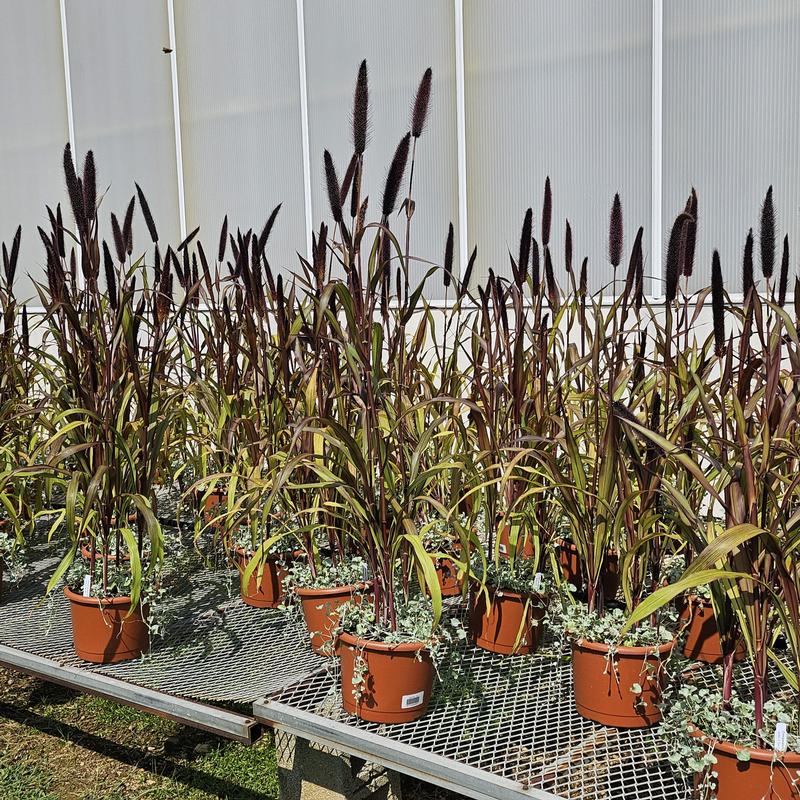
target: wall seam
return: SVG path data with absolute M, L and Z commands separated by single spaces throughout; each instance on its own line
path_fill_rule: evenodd
M 167 0 L 167 9 L 169 33 L 170 62 L 173 106 L 173 116 L 177 178 L 178 204 L 180 235 L 182 240 L 187 236 L 187 230 L 185 200 L 185 190 L 182 147 L 182 143 L 177 56 L 176 37 L 174 13 L 174 0 Z
M 464 15 L 463 0 L 454 0 L 455 22 L 455 67 L 456 89 L 457 137 L 458 208 L 459 234 L 459 250 L 462 275 L 467 266 L 469 245 L 468 230 L 467 171 L 465 95 L 464 23 Z
M 312 241 L 313 217 L 311 187 L 311 170 L 308 102 L 307 69 L 305 39 L 304 0 L 296 0 L 297 31 L 298 41 L 298 64 L 299 72 L 301 111 L 301 133 L 303 164 L 303 177 L 306 243 L 307 260 L 312 261 Z
M 652 0 L 652 36 L 651 113 L 651 203 L 651 289 L 653 298 L 661 298 L 664 293 L 661 277 L 662 207 L 663 193 L 663 14 L 663 0 Z

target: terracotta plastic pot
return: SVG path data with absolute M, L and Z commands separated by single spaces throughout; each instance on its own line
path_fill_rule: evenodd
M 4 559 L 0 556 L 0 594 L 2 594 L 4 574 L 6 565 Z M 0 536 L 7 524 L 7 520 L 3 519 L 0 519 Z
M 778 754 L 773 751 L 753 748 L 744 748 L 732 743 L 716 741 L 713 748 L 713 754 L 718 762 L 711 768 L 718 774 L 715 780 L 717 800 L 792 800 L 800 799 L 800 754 L 796 753 Z M 694 731 L 693 735 L 702 741 L 704 749 L 708 747 L 712 741 L 699 731 Z M 744 749 L 750 753 L 750 761 L 740 761 L 737 757 L 737 753 Z
M 621 578 L 620 574 L 619 557 L 616 553 L 609 551 L 604 562 L 604 569 L 601 578 L 604 599 L 609 600 L 615 598 L 619 589 Z
M 299 588 L 295 590 L 301 601 L 301 605 L 307 628 L 311 636 L 310 642 L 313 652 L 323 656 L 333 656 L 334 650 L 333 633 L 339 622 L 338 610 L 343 604 L 352 600 L 359 604 L 367 592 L 371 594 L 371 584 L 359 584 L 325 589 Z
M 4 588 L 3 587 L 3 570 L 5 569 L 6 563 L 1 557 L 0 559 L 0 589 Z M 9 520 L 4 519 L 0 519 L 0 534 L 4 530 Z
M 367 721 L 382 723 L 399 723 L 413 721 L 426 713 L 432 692 L 434 669 L 429 653 L 423 643 L 386 644 L 358 638 L 348 633 L 341 633 L 336 651 L 341 660 L 342 705 L 346 712 Z M 354 676 L 362 678 L 354 683 Z
M 130 597 L 123 597 L 103 599 L 83 596 L 65 587 L 64 594 L 70 602 L 73 634 L 73 644 L 78 657 L 89 662 L 101 664 L 115 663 L 136 658 L 149 651 L 149 631 L 144 619 L 148 610 L 137 606 L 130 615 L 131 603 Z
M 528 559 L 534 557 L 534 548 L 529 536 L 527 536 L 524 530 L 520 530 L 516 545 L 518 552 L 518 556 Z M 511 551 L 510 536 L 510 526 L 506 525 L 499 531 L 498 550 L 500 555 L 504 557 L 508 557 Z
M 666 675 L 663 664 L 674 646 L 674 640 L 657 647 L 617 647 L 612 658 L 608 645 L 581 640 L 572 643 L 573 680 L 576 708 L 581 716 L 608 726 L 624 728 L 648 727 L 661 721 L 661 713 L 657 706 L 660 701 L 663 685 Z
M 447 558 L 434 559 L 435 567 L 437 578 L 441 591 L 442 597 L 452 597 L 462 594 L 463 580 L 459 580 L 457 567 L 451 559 Z
M 116 551 L 106 554 L 99 550 L 95 550 L 94 556 L 97 561 L 101 561 L 107 557 L 111 562 L 116 563 L 117 559 L 117 555 Z M 81 556 L 87 561 L 91 561 L 92 555 L 92 551 L 88 544 L 83 544 L 81 547 Z M 123 553 L 122 558 L 123 561 L 131 561 L 131 553 Z
M 91 559 L 90 539 L 88 535 L 83 537 L 80 550 L 81 556 L 87 560 Z M 127 515 L 127 522 L 131 524 L 136 522 L 138 518 L 138 514 L 134 512 Z M 98 549 L 95 549 L 95 559 L 101 559 L 105 558 L 105 554 Z M 117 525 L 116 516 L 112 516 L 110 523 L 112 528 L 116 528 Z M 123 560 L 130 561 L 130 555 L 126 552 L 123 556 Z M 114 557 L 112 553 L 112 558 Z
M 244 573 L 250 558 L 242 548 L 236 548 L 236 558 L 241 579 L 240 592 L 244 604 L 260 608 L 275 608 L 283 603 L 285 596 L 283 582 L 287 574 L 286 568 L 278 563 L 285 560 L 284 556 L 273 555 L 269 556 L 255 569 L 245 587 L 244 578 Z
M 470 592 L 469 626 L 473 641 L 480 648 L 494 653 L 523 655 L 533 653 L 538 649 L 544 633 L 543 621 L 546 608 L 546 599 L 540 595 L 529 595 L 486 587 L 491 603 L 487 603 L 486 593 L 475 588 Z
M 582 567 L 576 545 L 568 540 L 561 539 L 557 541 L 559 563 L 564 580 L 575 587 L 578 592 L 584 588 L 584 580 Z M 619 557 L 617 553 L 609 550 L 605 558 L 603 573 L 601 577 L 604 599 L 613 599 L 619 590 L 620 580 Z
M 563 578 L 568 583 L 573 585 L 579 591 L 583 588 L 583 578 L 581 566 L 577 548 L 573 543 L 563 539 L 557 541 L 558 549 L 558 558 Z
M 206 525 L 211 524 L 214 519 L 219 515 L 220 510 L 218 507 L 221 505 L 226 506 L 228 501 L 228 497 L 227 493 L 220 490 L 214 490 L 209 495 L 204 497 L 203 502 L 203 517 Z M 200 497 L 203 497 L 203 493 L 200 493 Z
M 708 664 L 721 665 L 724 661 L 721 641 L 712 605 L 703 599 L 695 595 L 690 595 L 680 613 L 680 623 L 682 628 L 686 624 L 686 639 L 683 651 L 685 657 Z M 735 661 L 741 661 L 745 656 L 745 648 L 742 641 L 737 641 L 734 657 Z

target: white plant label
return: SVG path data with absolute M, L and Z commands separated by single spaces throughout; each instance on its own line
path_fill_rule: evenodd
M 787 725 L 783 722 L 778 722 L 776 725 L 774 737 L 774 749 L 779 752 L 786 752 L 787 748 Z
M 533 586 L 533 591 L 538 592 L 541 590 L 543 575 L 541 572 L 537 572 L 534 577 Z
M 90 597 L 91 591 L 91 575 L 85 575 L 83 581 L 83 586 L 82 593 L 84 597 Z
M 505 544 L 499 543 L 498 548 L 499 553 L 503 554 L 507 554 L 507 548 Z
M 416 693 L 402 696 L 401 705 L 401 709 L 411 709 L 420 706 L 424 700 L 424 690 Z

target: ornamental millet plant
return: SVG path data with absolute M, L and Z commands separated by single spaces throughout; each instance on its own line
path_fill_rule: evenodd
M 2 313 L 2 327 L 0 331 L 0 484 L 2 488 L 0 495 L 0 519 L 12 527 L 0 533 L 4 536 L 13 535 L 21 540 L 23 522 L 32 520 L 34 509 L 31 504 L 31 492 L 26 490 L 26 481 L 14 471 L 26 460 L 27 453 L 34 443 L 33 421 L 29 412 L 32 399 L 32 384 L 35 371 L 31 365 L 31 350 L 27 309 L 23 305 L 21 312 L 13 290 L 20 249 L 22 230 L 19 225 L 9 246 L 2 244 L 2 270 L 0 274 L 0 309 Z
M 408 278 L 409 260 L 389 224 L 398 204 L 407 168 L 411 141 L 422 135 L 427 105 L 417 100 L 411 129 L 400 141 L 389 167 L 382 194 L 380 223 L 366 223 L 367 201 L 361 184 L 368 112 L 367 64 L 361 64 L 356 86 L 353 120 L 353 157 L 341 183 L 328 150 L 323 159 L 333 228 L 322 227 L 315 241 L 314 264 L 305 265 L 308 305 L 304 304 L 299 329 L 319 354 L 302 369 L 307 392 L 306 417 L 296 428 L 295 437 L 302 457 L 293 469 L 293 485 L 297 490 L 322 491 L 324 505 L 319 511 L 318 526 L 349 552 L 360 552 L 368 563 L 373 583 L 373 606 L 377 627 L 390 634 L 398 629 L 398 617 L 411 595 L 410 571 L 414 568 L 424 589 L 430 594 L 435 620 L 441 611 L 441 596 L 433 565 L 418 532 L 421 507 L 430 506 L 446 517 L 448 512 L 428 492 L 438 474 L 453 466 L 447 463 L 429 467 L 425 459 L 434 429 L 420 431 L 414 423 L 421 363 L 420 346 L 425 337 L 407 336 L 407 328 L 421 304 L 424 280 L 412 287 Z M 367 231 L 375 234 L 366 253 Z M 422 96 L 431 76 L 423 77 Z M 349 195 L 350 220 L 344 219 Z M 338 271 L 343 278 L 330 277 Z
M 469 377 L 459 362 L 466 356 L 464 343 L 475 312 L 469 307 L 472 300 L 468 287 L 478 250 L 473 251 L 464 274 L 460 277 L 454 274 L 454 230 L 451 222 L 446 239 L 442 269 L 445 298 L 444 309 L 434 311 L 422 298 L 423 310 L 409 349 L 415 361 L 415 382 L 409 388 L 409 398 L 416 408 L 409 423 L 415 428 L 414 437 L 419 438 L 425 430 L 433 426 L 436 432 L 424 457 L 429 466 L 456 458 L 469 459 L 475 450 L 472 434 L 466 416 L 467 406 L 461 401 L 469 394 Z M 460 547 L 465 554 L 470 549 L 460 525 L 463 514 L 474 518 L 473 502 L 463 498 L 466 474 L 472 471 L 468 465 L 464 470 L 455 469 L 442 473 L 432 487 L 432 494 L 445 507 L 451 510 L 449 521 L 436 523 L 436 515 L 428 521 L 434 526 L 450 525 L 450 548 Z
M 260 234 L 251 230 L 234 235 L 228 231 L 227 218 L 223 221 L 216 263 L 210 264 L 201 243 L 197 247 L 200 264 L 198 275 L 199 299 L 203 302 L 192 309 L 182 330 L 190 383 L 189 394 L 198 413 L 196 482 L 192 489 L 200 494 L 215 491 L 224 496 L 234 472 L 246 480 L 260 475 L 266 455 L 276 449 L 275 439 L 285 427 L 285 386 L 291 373 L 290 352 L 285 348 L 282 354 L 274 339 L 276 331 L 286 333 L 285 318 L 278 314 L 278 306 L 285 301 L 282 279 L 276 281 L 264 251 L 280 209 L 278 205 L 269 215 Z M 231 260 L 225 260 L 230 250 Z
M 46 250 L 48 286 L 38 288 L 45 311 L 45 323 L 54 351 L 42 373 L 50 383 L 47 398 L 53 409 L 46 421 L 50 438 L 40 449 L 45 462 L 66 483 L 66 506 L 59 516 L 66 524 L 70 547 L 51 579 L 47 590 L 53 589 L 71 564 L 83 542 L 89 545 L 89 580 L 94 581 L 96 563 L 100 558 L 101 586 L 96 593 L 106 595 L 111 558 L 118 569 L 123 567 L 123 541 L 129 557 L 132 604 L 136 606 L 144 577 L 153 574 L 163 555 L 163 538 L 153 510 L 153 490 L 166 437 L 177 407 L 168 379 L 175 322 L 178 317 L 173 311 L 173 275 L 168 261 L 151 287 L 147 281 L 143 257 L 130 263 L 133 246 L 132 226 L 135 197 L 129 203 L 122 227 L 112 214 L 116 262 L 107 243 L 99 238 L 95 168 L 91 151 L 86 156 L 82 179 L 76 175 L 69 144 L 63 153 L 66 181 L 76 227 L 74 234 L 56 221 L 51 231 L 38 230 Z M 83 288 L 77 284 L 77 259 L 80 258 Z M 66 247 L 67 236 L 80 245 L 80 256 L 74 246 Z M 136 533 L 129 527 L 128 518 L 136 517 Z M 145 549 L 149 559 L 146 571 L 141 567 Z M 192 291 L 187 291 L 180 306 L 187 305 Z M 101 266 L 107 290 L 101 288 Z M 64 466 L 68 459 L 75 464 L 70 470 Z
M 469 368 L 471 381 L 470 420 L 475 429 L 477 452 L 473 458 L 479 468 L 479 492 L 485 512 L 487 556 L 497 563 L 500 556 L 534 558 L 537 572 L 542 570 L 548 547 L 556 532 L 550 505 L 544 503 L 545 487 L 535 452 L 552 443 L 553 420 L 552 411 L 555 365 L 560 342 L 559 321 L 562 313 L 548 249 L 545 245 L 545 280 L 541 281 L 538 244 L 532 235 L 532 209 L 528 209 L 523 220 L 518 256 L 510 257 L 513 279 L 507 282 L 490 271 L 486 287 L 478 287 L 478 309 L 472 324 Z M 543 237 L 549 236 L 547 191 L 543 219 Z M 545 293 L 548 299 L 548 312 L 543 311 Z
M 798 336 L 796 323 L 776 304 L 761 298 L 751 274 L 751 247 L 746 247 L 743 262 L 743 283 L 747 288 L 744 307 L 733 311 L 740 334 L 725 339 L 725 312 L 720 261 L 715 251 L 712 266 L 715 346 L 721 380 L 713 392 L 699 375 L 694 375 L 708 436 L 694 442 L 690 452 L 638 423 L 626 422 L 654 443 L 708 492 L 707 519 L 696 515 L 677 485 L 664 484 L 697 555 L 677 583 L 659 590 L 642 603 L 630 619 L 629 625 L 691 586 L 715 582 L 721 587 L 738 621 L 753 669 L 754 735 L 757 746 L 769 746 L 764 737 L 764 705 L 769 696 L 768 669 L 771 663 L 778 667 L 797 693 L 800 670 L 798 635 L 800 628 L 800 596 L 796 580 L 797 533 L 800 526 L 796 504 L 800 480 L 797 474 L 797 396 Z M 721 697 L 722 709 L 727 709 L 733 693 L 734 651 L 731 643 L 726 649 Z M 789 667 L 775 648 L 777 634 L 782 632 L 790 658 Z M 725 514 L 722 526 L 712 518 L 717 507 Z
M 633 303 L 636 313 L 638 332 L 633 348 L 629 396 L 615 400 L 615 410 L 622 418 L 633 410 L 646 420 L 651 429 L 661 431 L 668 437 L 675 435 L 684 447 L 690 447 L 696 432 L 697 401 L 693 391 L 692 371 L 707 375 L 714 365 L 709 355 L 709 339 L 700 346 L 691 336 L 693 324 L 704 307 L 705 292 L 695 299 L 693 317 L 689 315 L 688 279 L 693 271 L 696 228 L 697 196 L 693 189 L 684 211 L 675 219 L 667 248 L 664 308 L 645 302 L 642 296 L 642 231 L 640 227 L 633 249 L 625 287 L 626 297 L 635 284 L 637 296 Z M 671 480 L 674 467 L 651 442 L 642 447 L 623 425 L 626 458 L 621 463 L 620 480 L 626 484 L 625 496 L 631 501 L 624 505 L 622 582 L 629 608 L 636 604 L 644 591 L 652 591 L 660 585 L 662 564 L 666 554 L 680 543 L 661 490 L 662 479 Z M 675 476 L 687 496 L 696 504 L 700 502 L 695 486 L 687 483 L 686 477 L 678 470 Z M 682 306 L 678 296 L 682 276 L 685 290 Z M 642 325 L 642 306 L 649 319 Z M 628 307 L 627 300 L 623 305 L 623 315 Z
M 602 305 L 602 296 L 590 299 L 587 288 L 587 265 L 585 260 L 567 319 L 578 320 L 579 347 L 569 346 L 564 376 L 555 387 L 554 416 L 557 422 L 556 452 L 544 450 L 537 456 L 556 495 L 566 525 L 583 567 L 588 613 L 602 615 L 605 607 L 603 580 L 609 550 L 616 542 L 620 523 L 615 514 L 621 501 L 619 477 L 621 441 L 619 425 L 613 413 L 613 402 L 627 389 L 629 376 L 625 366 L 626 342 L 621 309 L 627 301 L 625 293 L 619 296 L 607 311 Z M 621 204 L 617 195 L 612 205 L 609 230 L 609 261 L 615 270 L 621 261 L 623 236 Z

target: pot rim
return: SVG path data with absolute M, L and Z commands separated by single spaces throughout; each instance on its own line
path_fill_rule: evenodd
M 701 606 L 703 608 L 708 608 L 713 611 L 713 606 L 711 600 L 704 598 L 696 594 L 690 593 L 685 595 L 684 599 L 687 604 L 693 604 Z
M 115 514 L 111 519 L 110 524 L 110 532 L 117 532 L 121 529 L 117 522 L 117 518 Z M 126 523 L 132 523 L 137 521 L 138 513 L 134 511 L 126 515 Z M 91 533 L 84 531 L 80 537 L 80 541 L 87 544 L 93 537 Z M 99 533 L 95 533 L 94 537 L 96 540 L 100 538 Z
M 339 634 L 340 642 L 355 646 L 362 649 L 388 653 L 397 652 L 402 652 L 415 653 L 421 651 L 427 651 L 428 647 L 427 643 L 423 642 L 385 643 L 374 640 L 361 638 L 344 631 Z
M 97 549 L 95 551 L 95 558 L 99 561 L 108 557 L 115 560 L 117 554 L 112 554 L 108 551 L 104 551 Z M 80 550 L 81 556 L 87 559 L 89 559 L 91 555 L 91 549 L 89 543 L 82 543 Z M 130 552 L 124 552 L 122 561 L 130 561 L 131 557 Z M 150 552 L 146 551 L 140 554 L 140 559 L 149 558 Z
M 227 496 L 227 491 L 217 486 L 211 491 L 207 487 L 197 486 L 191 489 L 192 493 L 202 498 L 206 493 L 208 497 L 215 496 Z
M 706 744 L 713 744 L 714 749 L 735 757 L 739 751 L 746 750 L 753 761 L 772 763 L 773 759 L 778 762 L 795 766 L 800 766 L 800 753 L 789 751 L 782 753 L 778 751 L 736 744 L 732 742 L 716 739 L 703 733 L 693 722 L 689 721 L 693 728 L 689 733 L 694 738 L 700 739 Z
M 367 581 L 352 584 L 340 585 L 334 587 L 326 588 L 294 587 L 295 593 L 302 598 L 305 597 L 310 598 L 343 595 L 351 595 L 354 591 L 361 590 L 367 591 L 372 589 L 373 581 Z
M 676 646 L 677 638 L 673 639 L 660 645 L 648 646 L 625 646 L 621 645 L 616 647 L 615 646 L 591 641 L 587 639 L 574 639 L 571 644 L 573 650 L 577 649 L 595 653 L 607 654 L 613 649 L 616 656 L 632 656 L 663 655 L 669 653 Z
M 305 552 L 301 550 L 296 549 L 278 553 L 270 553 L 266 555 L 265 561 L 277 561 L 283 559 L 287 560 L 300 558 L 305 556 Z M 236 555 L 246 558 L 249 561 L 255 557 L 255 552 L 252 552 L 239 545 L 235 545 L 233 549 Z
M 577 547 L 573 541 L 569 539 L 563 537 L 559 537 L 555 539 L 555 545 L 560 548 L 571 551 L 577 551 Z
M 457 558 L 457 554 L 452 554 L 448 556 L 437 556 L 433 554 L 429 554 L 430 558 L 434 561 L 435 565 L 437 566 L 445 562 L 454 563 Z
M 110 598 L 87 597 L 73 591 L 66 585 L 63 589 L 65 595 L 70 602 L 82 605 L 109 607 L 131 606 L 131 596 L 122 596 Z
M 507 598 L 513 601 L 524 602 L 525 598 L 530 598 L 533 600 L 538 600 L 546 604 L 550 600 L 547 594 L 539 592 L 519 592 L 486 585 L 485 588 L 491 595 L 501 598 Z M 472 582 L 470 588 L 475 593 L 476 582 Z
M 570 539 L 560 537 L 555 540 L 556 547 L 572 553 L 577 553 L 578 549 L 576 544 Z M 606 557 L 613 557 L 618 559 L 620 554 L 610 546 L 606 553 Z

